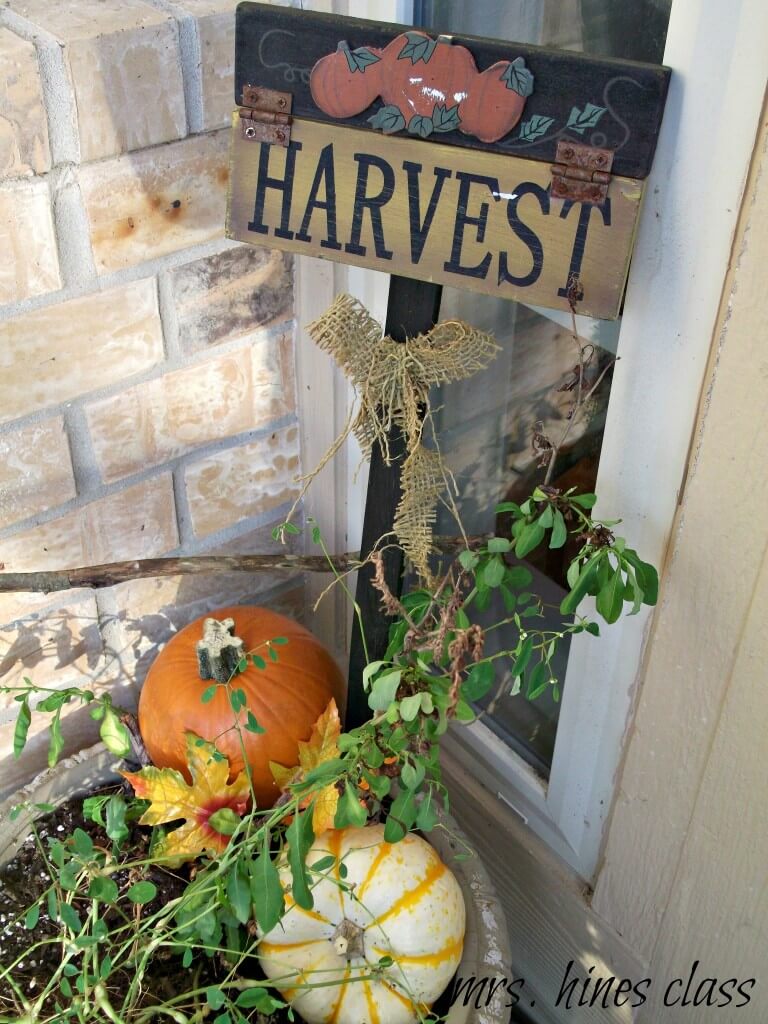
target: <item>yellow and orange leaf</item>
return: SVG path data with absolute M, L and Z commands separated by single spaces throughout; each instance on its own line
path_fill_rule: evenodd
M 333 698 L 315 723 L 308 741 L 299 741 L 298 748 L 299 764 L 291 767 L 285 767 L 270 761 L 270 769 L 279 788 L 284 792 L 292 785 L 302 780 L 307 773 L 316 767 L 339 756 L 338 740 L 341 730 L 341 726 L 338 709 Z M 338 801 L 338 792 L 334 785 L 328 785 L 319 790 L 309 794 L 301 801 L 301 808 L 307 807 L 314 798 L 313 819 L 313 829 L 316 835 L 333 827 Z
M 180 772 L 169 768 L 146 767 L 138 772 L 120 772 L 133 786 L 137 797 L 151 801 L 150 805 L 139 820 L 141 824 L 156 825 L 183 820 L 183 824 L 169 833 L 158 852 L 161 856 L 181 861 L 191 859 L 206 851 L 222 852 L 229 841 L 229 836 L 218 832 L 210 823 L 211 815 L 223 808 L 229 808 L 241 817 L 245 813 L 251 794 L 246 772 L 241 772 L 232 783 L 228 783 L 229 765 L 227 758 L 214 758 L 215 748 L 213 744 L 203 741 L 193 733 L 186 732 L 187 758 L 192 784 L 188 784 Z

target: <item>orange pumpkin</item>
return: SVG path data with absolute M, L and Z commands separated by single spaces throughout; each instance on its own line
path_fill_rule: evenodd
M 268 765 L 271 760 L 283 765 L 298 764 L 298 742 L 309 740 L 313 725 L 333 697 L 341 707 L 345 680 L 331 655 L 308 630 L 285 616 L 254 605 L 222 608 L 189 624 L 172 638 L 150 667 L 141 692 L 138 710 L 140 732 L 153 764 L 186 772 L 186 730 L 214 743 L 229 760 L 232 780 L 244 767 L 240 737 L 232 726 L 237 716 L 259 807 L 272 807 L 279 794 Z M 225 682 L 243 656 L 255 651 L 266 666 L 261 669 L 248 658 L 245 670 L 235 675 L 229 688 L 222 684 L 211 690 L 215 681 Z M 234 715 L 229 693 L 239 690 L 244 692 L 247 704 Z M 265 732 L 257 733 L 245 729 L 249 710 Z M 266 642 L 282 637 L 286 642 L 273 646 L 278 661 L 271 660 Z
M 505 83 L 504 74 L 510 66 L 510 61 L 503 61 L 495 64 L 474 78 L 467 95 L 461 104 L 459 112 L 461 117 L 460 132 L 472 135 L 485 142 L 494 142 L 506 135 L 519 121 L 526 103 L 526 98 Z
M 381 96 L 385 103 L 399 108 L 407 123 L 416 115 L 431 117 L 436 103 L 450 109 L 465 100 L 478 74 L 473 57 L 465 47 L 452 45 L 441 40 L 437 41 L 426 61 L 422 59 L 415 64 L 408 57 L 402 58 L 403 50 L 420 37 L 429 42 L 429 37 L 417 31 L 395 37 L 385 48 L 382 59 L 386 69 L 382 74 Z
M 336 118 L 346 118 L 365 110 L 379 96 L 382 49 L 365 47 L 352 52 L 346 42 L 340 42 L 337 51 L 322 58 L 313 67 L 310 77 L 310 90 L 314 101 L 321 110 Z

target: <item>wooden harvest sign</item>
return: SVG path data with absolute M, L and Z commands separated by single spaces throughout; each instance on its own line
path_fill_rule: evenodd
M 254 4 L 238 7 L 236 87 L 244 107 L 234 115 L 228 237 L 544 306 L 568 309 L 568 282 L 578 277 L 580 313 L 608 319 L 618 316 L 646 177 L 651 163 L 668 81 L 667 69 L 579 56 L 487 40 L 434 38 L 420 30 Z
M 234 135 L 228 236 L 366 267 L 550 306 L 568 308 L 566 289 L 570 274 L 578 274 L 585 294 L 579 312 L 600 317 L 616 315 L 624 284 L 642 187 L 632 179 L 612 178 L 608 199 L 598 206 L 551 199 L 549 165 L 518 158 L 415 141 L 296 119 L 289 148 L 246 142 L 237 130 Z

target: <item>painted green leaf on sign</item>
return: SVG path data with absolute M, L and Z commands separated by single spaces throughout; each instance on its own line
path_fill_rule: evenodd
M 535 141 L 547 133 L 554 123 L 554 118 L 543 115 L 535 115 L 527 121 L 521 123 L 519 135 L 518 137 L 521 141 L 530 143 Z
M 524 97 L 528 97 L 533 93 L 534 87 L 534 77 L 530 70 L 526 67 L 524 57 L 518 57 L 506 68 L 501 77 L 509 89 L 514 91 Z
M 431 135 L 434 129 L 433 123 L 431 118 L 423 115 L 415 115 L 409 122 L 407 127 L 409 133 L 420 136 L 422 138 L 426 138 Z
M 382 107 L 372 116 L 368 120 L 373 129 L 379 130 L 386 134 L 392 134 L 402 130 L 405 126 L 405 119 L 400 111 L 396 106 L 391 105 L 387 105 Z
M 397 58 L 400 59 L 410 59 L 414 65 L 420 61 L 427 63 L 431 58 L 438 42 L 421 33 L 412 31 L 405 33 L 407 41 Z
M 575 106 L 571 110 L 566 127 L 575 132 L 583 135 L 586 129 L 595 127 L 607 109 L 587 102 L 583 110 Z
M 461 123 L 458 110 L 458 103 L 450 108 L 443 104 L 436 104 L 433 109 L 432 120 L 433 130 L 436 132 L 447 132 L 458 129 Z
M 350 72 L 365 72 L 367 67 L 380 61 L 380 57 L 372 52 L 368 47 L 361 47 L 354 50 L 346 49 L 342 50 L 345 54 Z

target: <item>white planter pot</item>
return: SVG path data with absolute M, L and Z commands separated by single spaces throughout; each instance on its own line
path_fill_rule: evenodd
M 462 979 L 509 976 L 510 954 L 507 928 L 504 913 L 485 870 L 477 857 L 455 862 L 452 854 L 463 847 L 453 837 L 465 838 L 454 821 L 446 816 L 447 830 L 436 829 L 428 838 L 443 860 L 451 867 L 463 891 L 467 912 L 466 931 L 463 956 L 456 974 Z M 12 822 L 9 817 L 12 808 L 19 803 L 48 803 L 56 806 L 72 798 L 119 780 L 117 773 L 119 762 L 101 743 L 58 763 L 55 768 L 45 771 L 0 805 L 0 868 L 9 861 L 29 834 L 29 825 L 36 815 L 35 811 L 26 809 Z M 449 1011 L 445 1024 L 498 1024 L 506 1019 L 506 994 L 502 985 L 487 1007 L 480 1009 L 455 1004 Z

